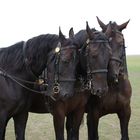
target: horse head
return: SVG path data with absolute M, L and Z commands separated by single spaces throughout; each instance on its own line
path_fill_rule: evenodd
M 129 20 L 126 22 L 120 25 L 119 25 L 115 22 L 109 22 L 109 24 L 104 24 L 97 16 L 97 20 L 99 24 L 103 31 L 104 33 L 109 25 L 110 27 L 111 25 L 111 31 L 112 29 L 111 35 L 109 41 L 110 41 L 110 45 L 112 49 L 112 57 L 110 63 L 110 70 L 109 74 L 111 78 L 112 78 L 115 83 L 118 83 L 118 77 L 122 72 L 124 68 L 125 70 L 124 66 L 125 52 L 125 46 L 124 37 L 122 33 L 122 30 L 126 28 L 129 22 Z
M 51 94 L 53 93 L 53 96 L 56 97 L 68 97 L 73 95 L 74 91 L 74 85 L 76 80 L 75 75 L 76 71 L 77 59 L 77 51 L 76 47 L 71 38 L 66 38 L 63 34 L 59 28 L 59 40 L 55 48 L 51 51 L 49 55 L 47 64 L 48 78 L 48 90 L 47 92 Z M 70 29 L 69 34 L 72 38 L 73 34 L 73 29 Z
M 109 37 L 111 32 L 110 27 L 110 25 L 107 29 L 105 33 L 104 33 L 97 31 L 92 31 L 87 22 L 86 30 L 88 35 L 87 48 L 86 46 L 87 56 L 87 73 L 89 78 L 90 76 L 91 82 L 91 90 L 94 95 L 102 96 L 103 93 L 107 93 L 108 89 L 107 78 L 108 67 L 112 52 L 109 44 L 108 37 Z

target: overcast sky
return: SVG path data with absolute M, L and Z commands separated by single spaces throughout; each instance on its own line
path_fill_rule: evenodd
M 106 25 L 110 20 L 115 21 L 119 24 L 123 23 L 130 19 L 130 22 L 125 30 L 123 31 L 126 43 L 127 48 L 126 50 L 127 54 L 140 54 L 140 25 L 140 7 L 138 1 L 126 0 L 118 0 L 116 1 L 110 0 L 56 0 L 0 0 L 0 47 L 6 47 L 11 45 L 22 40 L 27 40 L 32 37 L 42 34 L 52 33 L 58 34 L 58 29 L 60 25 L 63 33 L 68 37 L 68 32 L 71 27 L 73 27 L 75 33 L 82 29 L 85 29 L 86 21 L 88 21 L 91 28 L 95 27 L 96 29 L 101 30 L 97 22 L 96 17 L 97 15 Z

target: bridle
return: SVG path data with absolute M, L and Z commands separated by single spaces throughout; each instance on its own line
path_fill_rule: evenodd
M 87 86 L 86 87 L 89 91 L 90 89 L 92 94 L 93 93 L 93 89 L 94 85 L 92 85 L 92 82 L 94 78 L 93 77 L 95 76 L 91 76 L 97 73 L 106 73 L 109 71 L 106 69 L 100 69 L 92 70 L 90 69 L 90 65 L 88 60 L 89 56 L 89 53 L 87 53 L 86 57 L 87 55 Z M 109 43 L 109 41 L 108 40 L 104 40 L 98 39 L 96 40 L 92 40 L 94 41 L 88 40 L 87 41 L 87 45 L 86 49 L 89 49 L 89 43 L 103 43 L 104 46 L 104 43 Z M 110 47 L 109 49 L 111 49 Z
M 46 95 L 46 91 L 39 91 L 32 88 L 30 88 L 24 84 L 33 85 L 33 86 L 37 85 L 39 86 L 43 85 L 47 87 L 48 86 L 47 83 L 43 82 L 45 81 L 44 79 L 40 79 L 39 77 L 34 74 L 29 65 L 29 61 L 26 55 L 25 51 L 27 43 L 25 42 L 23 42 L 23 50 L 24 62 L 26 66 L 26 68 L 30 75 L 32 75 L 33 78 L 34 76 L 35 82 L 30 81 L 26 80 L 20 78 L 10 74 L 4 70 L 5 69 L 0 68 L 0 75 L 6 77 L 7 77 L 19 85 L 27 90 L 32 92 L 41 94 Z M 49 96 L 48 94 L 47 96 Z
M 120 66 L 123 62 L 124 61 L 120 58 L 113 56 L 112 56 L 110 60 L 110 61 L 114 61 L 120 64 Z M 114 32 L 120 35 L 121 36 L 123 36 L 121 32 L 117 30 L 112 30 L 112 32 Z M 110 40 L 110 47 L 112 45 Z M 124 42 L 122 43 L 124 44 Z M 124 47 L 124 45 L 122 46 Z
M 76 81 L 75 77 L 74 79 L 65 79 L 61 78 L 60 80 L 59 68 L 60 66 L 59 62 L 60 63 L 61 52 L 64 50 L 69 49 L 76 49 L 76 47 L 74 46 L 70 46 L 62 47 L 60 42 L 58 42 L 58 44 L 55 50 L 56 50 L 56 49 L 60 50 L 57 52 L 55 51 L 55 56 L 56 60 L 55 58 L 54 73 L 54 81 L 53 88 L 53 92 L 56 96 L 60 91 L 60 83 L 65 82 L 75 82 Z

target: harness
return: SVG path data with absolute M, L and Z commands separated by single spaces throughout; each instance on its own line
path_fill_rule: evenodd
M 7 77 L 22 87 L 29 91 L 40 94 L 45 95 L 50 97 L 54 100 L 56 99 L 52 98 L 54 97 L 45 93 L 47 93 L 45 89 L 45 91 L 36 90 L 32 88 L 30 88 L 24 84 L 34 85 L 32 86 L 35 86 L 36 85 L 40 87 L 41 86 L 47 87 L 48 85 L 45 79 L 46 75 L 44 75 L 44 78 L 40 78 L 34 74 L 29 65 L 29 61 L 26 55 L 25 50 L 27 45 L 26 42 L 24 42 L 23 47 L 24 60 L 26 68 L 26 69 L 30 74 L 30 76 L 31 74 L 33 78 L 34 76 L 35 82 L 30 81 L 26 80 L 20 78 L 7 73 L 6 71 L 1 68 L 0 69 L 0 75 L 4 77 Z
M 111 61 L 115 61 L 121 64 L 123 62 L 120 58 L 113 56 L 111 59 Z M 117 30 L 112 30 L 112 32 L 114 32 L 120 35 L 121 36 L 123 36 L 121 32 Z M 112 26 L 112 24 L 110 25 Z M 112 27 L 112 28 L 113 28 L 114 27 Z M 110 43 L 111 43 L 111 42 L 110 41 Z
M 122 67 L 123 62 L 122 58 L 117 58 L 119 57 L 112 56 L 111 59 L 111 61 L 115 61 L 121 65 Z M 120 35 L 121 36 L 123 36 L 121 32 L 117 30 L 111 30 L 114 32 Z M 123 56 L 121 57 L 124 57 L 125 53 L 125 50 L 123 48 Z M 123 41 L 123 46 L 125 49 L 124 43 Z M 111 42 L 110 41 L 110 43 L 111 43 Z M 123 58 L 123 59 L 124 59 L 125 58 Z
M 59 74 L 59 70 L 60 64 L 59 66 L 60 58 L 61 51 L 68 49 L 76 49 L 76 47 L 74 46 L 68 47 L 70 46 L 66 47 L 61 48 L 63 47 L 61 47 L 61 43 L 59 42 L 55 50 L 56 54 L 55 64 L 54 75 L 55 79 L 54 77 L 54 82 L 53 89 L 54 95 L 57 95 L 60 91 L 60 83 L 63 82 L 74 82 L 77 80 L 75 79 L 60 79 Z

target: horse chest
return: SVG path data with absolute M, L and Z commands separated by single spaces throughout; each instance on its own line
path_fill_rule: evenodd
M 110 95 L 105 97 L 102 99 L 100 99 L 100 107 L 103 112 L 111 112 L 109 113 L 116 111 L 116 107 L 118 103 L 118 96 L 114 94 L 115 95 Z

